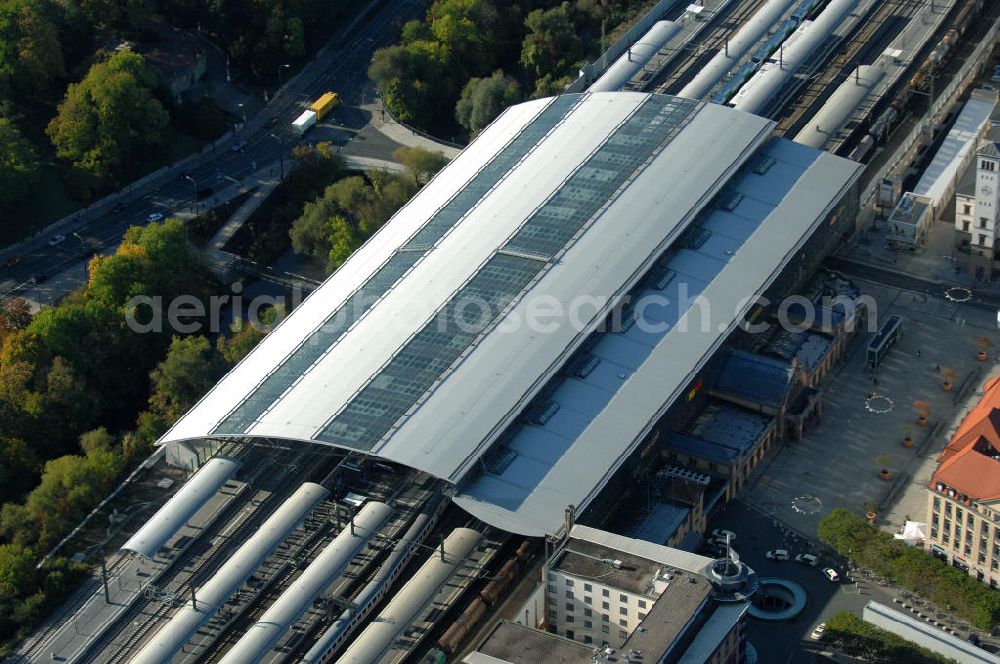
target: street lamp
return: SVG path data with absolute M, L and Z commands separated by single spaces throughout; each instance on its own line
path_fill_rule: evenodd
M 283 150 L 280 138 L 272 132 L 268 134 L 272 138 L 278 143 L 279 147 L 280 173 L 280 181 L 283 181 L 284 177 L 284 171 Z
M 192 183 L 193 189 L 193 203 L 192 207 L 195 214 L 197 215 L 198 193 L 197 182 L 189 175 L 185 175 L 184 178 L 188 180 Z
M 284 69 L 290 68 L 290 64 L 283 64 L 278 67 L 278 74 L 279 90 L 282 85 L 282 77 Z
M 246 123 L 246 114 L 245 107 L 243 103 L 242 103 L 237 104 L 237 105 L 241 112 L 241 113 L 242 118 L 244 126 Z

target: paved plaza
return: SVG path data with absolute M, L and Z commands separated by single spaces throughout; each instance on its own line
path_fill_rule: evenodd
M 818 521 L 836 507 L 842 507 L 864 513 L 875 507 L 881 525 L 898 531 L 907 517 L 924 520 L 924 497 L 906 490 L 915 478 L 922 480 L 953 428 L 963 400 L 972 399 L 996 364 L 976 361 L 977 339 L 988 335 L 993 341 L 993 352 L 1000 352 L 994 312 L 950 301 L 941 294 L 919 293 L 854 279 L 864 294 L 876 300 L 879 324 L 891 313 L 903 317 L 903 338 L 882 362 L 876 378 L 868 371 L 864 347 L 872 334 L 861 331 L 839 365 L 821 382 L 824 403 L 822 420 L 808 428 L 802 441 L 787 440 L 757 468 L 744 496 L 745 501 L 807 536 L 814 538 Z M 929 408 L 928 426 L 918 427 L 915 402 L 925 402 Z M 953 373 L 954 386 L 951 391 L 942 390 L 943 374 Z M 912 449 L 902 446 L 907 433 L 915 440 Z M 892 472 L 889 480 L 880 479 L 879 472 L 883 467 Z M 900 496 L 907 497 L 898 510 L 894 508 Z

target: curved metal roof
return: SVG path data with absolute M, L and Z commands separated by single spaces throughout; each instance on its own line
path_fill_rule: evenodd
M 828 38 L 857 6 L 861 0 L 831 0 L 816 19 L 812 22 L 806 21 L 785 41 L 780 51 L 775 53 L 733 97 L 729 104 L 736 109 L 752 113 L 761 113 L 775 100 L 783 87 L 803 65 L 814 57 L 821 46 L 825 44 Z
M 353 527 L 346 527 L 289 586 L 221 659 L 219 664 L 255 664 L 260 661 L 292 626 L 325 588 L 343 572 L 365 544 L 374 537 L 392 513 L 392 509 L 384 503 L 372 501 L 365 504 L 353 519 Z
M 153 557 L 160 548 L 218 491 L 243 463 L 226 457 L 213 457 L 189 479 L 140 530 L 133 535 L 121 548 L 132 551 L 148 558 Z
M 468 528 L 457 528 L 443 541 L 444 555 L 436 551 L 429 554 L 425 562 L 414 576 L 396 593 L 377 617 L 373 619 L 337 660 L 337 664 L 371 664 L 378 662 L 395 640 L 410 624 L 419 612 L 458 569 L 461 564 L 478 544 L 482 537 L 479 532 Z
M 617 91 L 624 87 L 649 61 L 662 48 L 681 30 L 681 26 L 673 21 L 657 21 L 648 32 L 634 44 L 607 69 L 605 73 L 588 88 L 589 92 Z
M 305 483 L 272 514 L 265 522 L 221 568 L 202 586 L 196 590 L 196 608 L 187 602 L 176 612 L 169 622 L 156 633 L 131 660 L 131 664 L 163 664 L 170 661 L 179 650 L 187 643 L 193 634 L 221 608 L 223 604 L 250 576 L 285 538 L 302 523 L 307 515 L 329 492 L 321 486 L 313 483 Z

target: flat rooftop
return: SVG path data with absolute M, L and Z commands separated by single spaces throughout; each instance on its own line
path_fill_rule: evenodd
M 552 569 L 585 581 L 589 579 L 599 579 L 603 584 L 635 594 L 656 597 L 654 582 L 663 565 L 636 555 L 584 540 L 571 539 L 552 565 Z M 620 567 L 612 566 L 613 559 L 622 562 Z
M 710 601 L 712 586 L 710 582 L 700 575 L 685 573 L 674 578 L 650 609 L 646 617 L 632 632 L 621 646 L 623 651 L 638 650 L 651 655 L 664 653 L 684 631 L 694 617 L 698 610 L 706 601 Z
M 499 621 L 475 651 L 466 656 L 462 661 L 468 664 L 497 664 L 502 661 L 511 664 L 573 664 L 591 661 L 594 648 L 560 636 L 535 629 L 516 623 L 507 621 Z

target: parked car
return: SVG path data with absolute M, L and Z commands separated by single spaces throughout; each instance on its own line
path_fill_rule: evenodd
M 833 569 L 828 567 L 822 569 L 822 572 L 830 582 L 839 582 L 840 578 L 838 573 Z
M 56 246 L 60 244 L 66 240 L 66 235 L 59 234 L 52 237 L 48 242 L 48 246 Z
M 230 150 L 234 152 L 241 152 L 248 146 L 248 141 L 244 139 L 240 139 L 231 146 Z
M 767 551 L 766 556 L 767 559 L 779 561 L 787 561 L 789 558 L 789 551 L 782 549 L 776 549 Z
M 151 223 L 161 221 L 165 215 L 159 212 L 152 212 L 147 217 L 147 221 Z
M 737 538 L 736 535 L 733 531 L 725 529 L 714 529 L 711 534 L 713 538 L 721 540 L 725 542 L 727 536 L 734 544 Z
M 815 627 L 810 636 L 811 640 L 821 640 L 825 632 L 826 627 L 825 623 L 821 623 Z
M 795 562 L 815 567 L 818 563 L 818 558 L 815 554 L 805 553 L 803 554 L 799 554 L 795 556 Z
M 111 211 L 114 213 L 120 213 L 124 211 L 125 211 L 126 207 L 125 203 L 119 203 L 113 206 Z
M 36 274 L 32 275 L 29 281 L 33 284 L 40 284 L 45 282 L 48 277 L 46 273 L 41 272 Z

